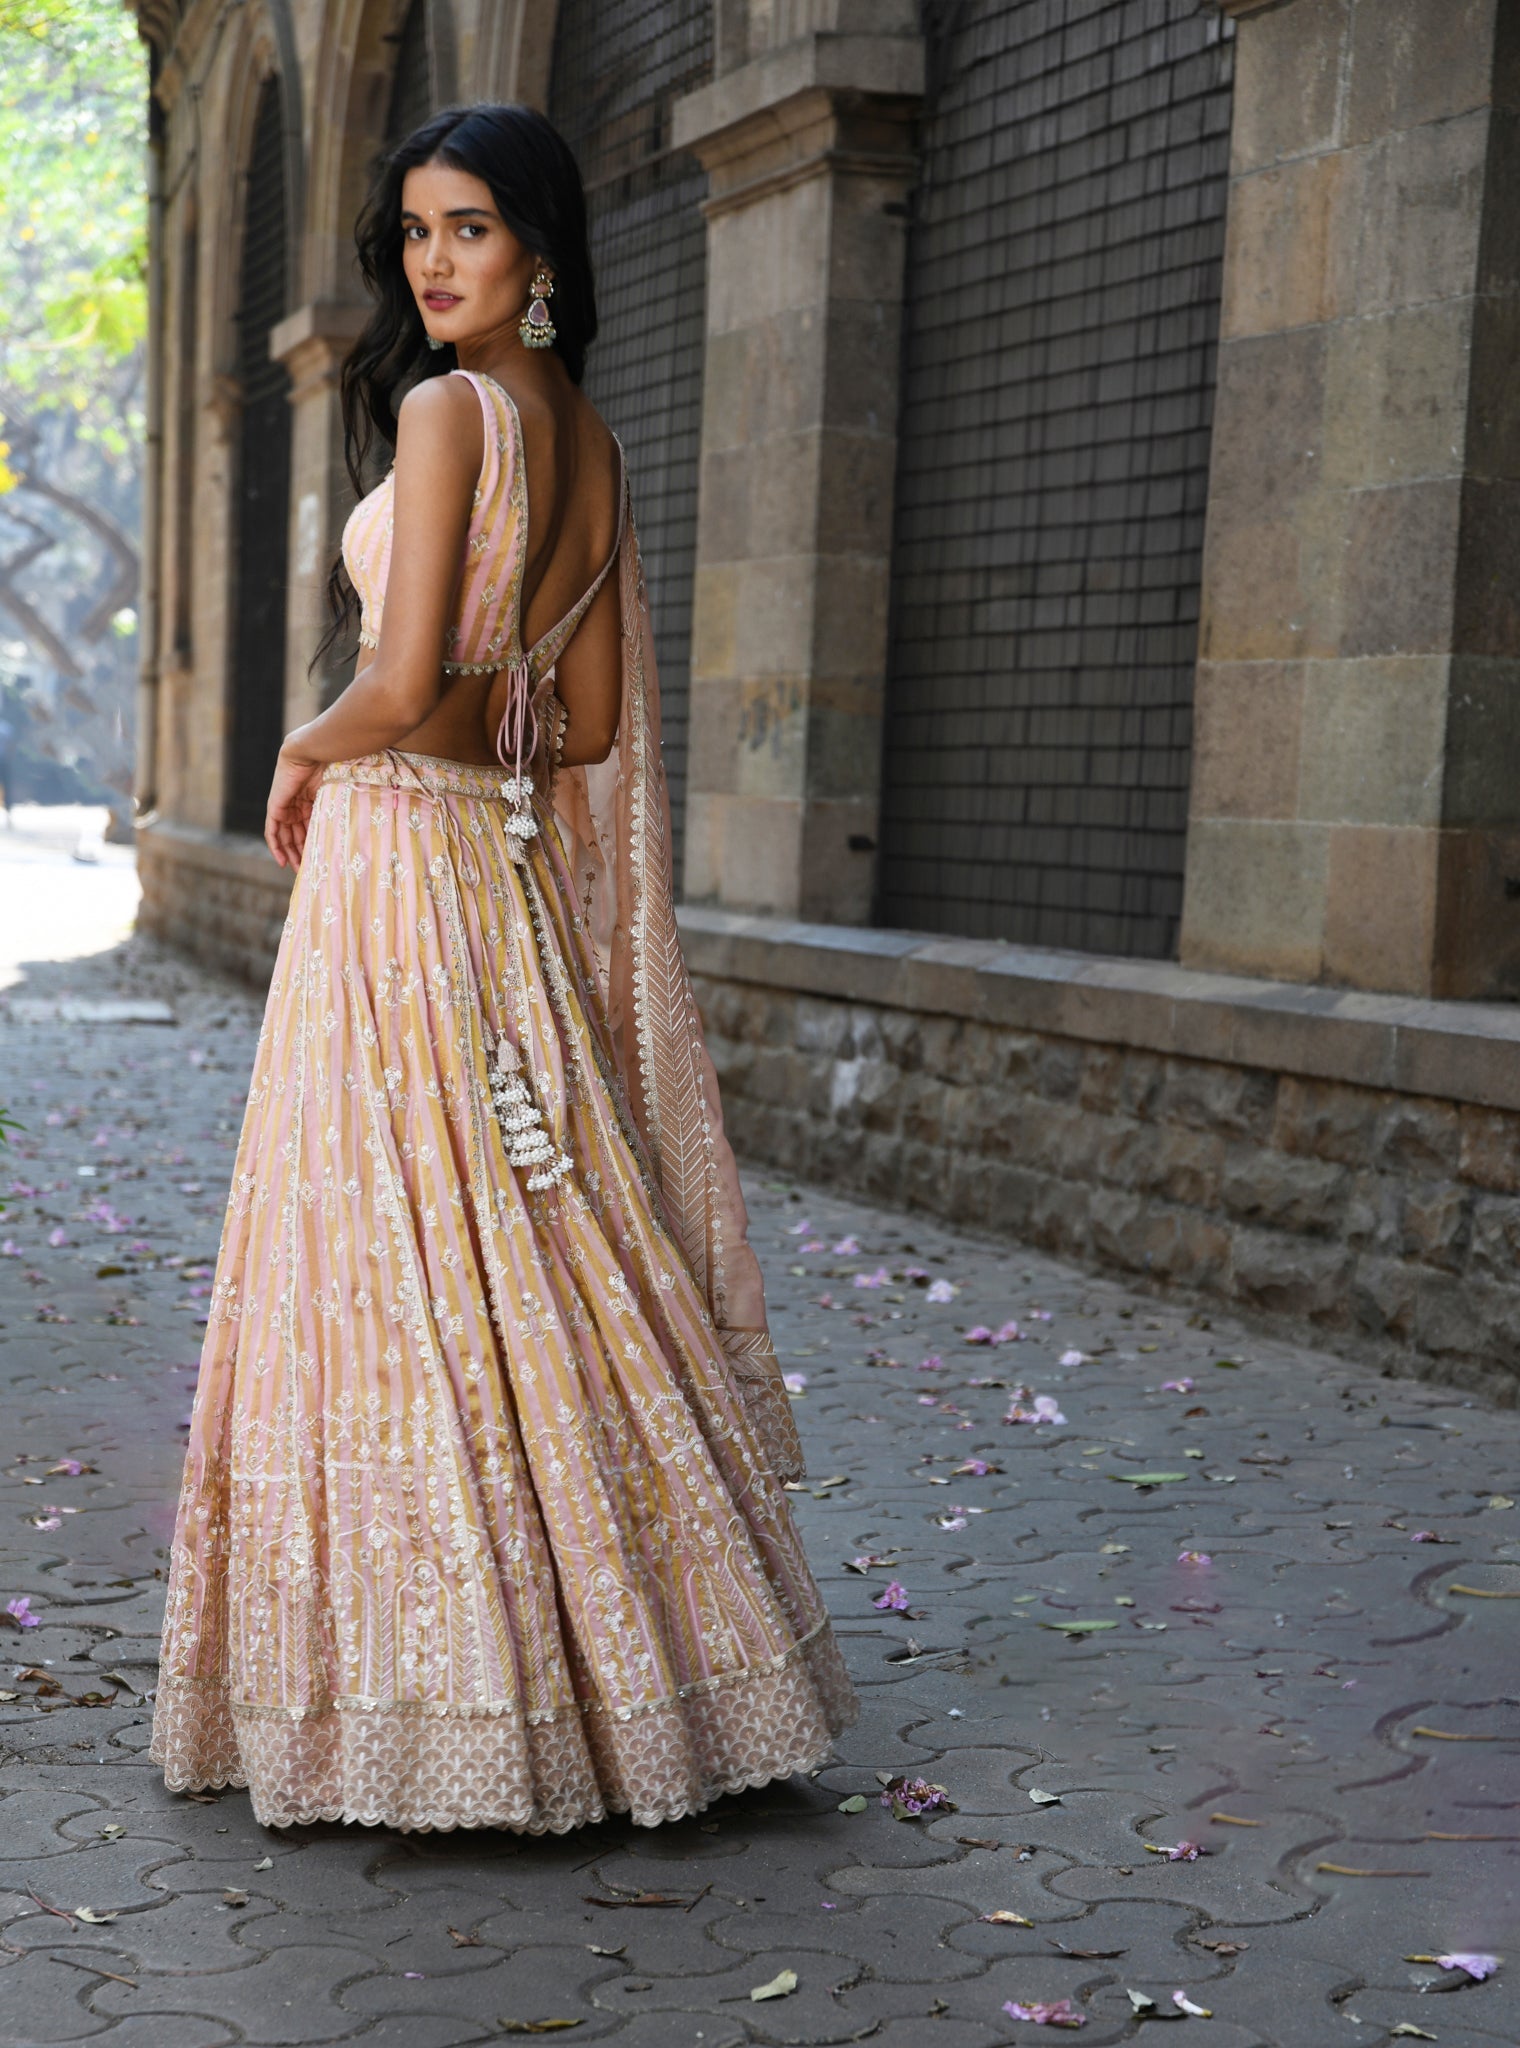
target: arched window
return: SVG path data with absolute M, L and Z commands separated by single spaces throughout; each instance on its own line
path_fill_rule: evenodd
M 384 136 L 386 148 L 393 147 L 424 122 L 434 109 L 434 63 L 429 18 L 429 0 L 410 0 L 400 26 L 388 40 L 395 40 L 396 54 Z
M 575 151 L 586 183 L 601 332 L 589 358 L 586 388 L 626 448 L 662 677 L 664 763 L 670 785 L 677 876 L 681 873 L 691 626 L 706 307 L 706 226 L 699 209 L 707 178 L 695 159 L 670 147 L 671 110 L 676 99 L 711 80 L 713 0 L 559 0 L 548 112 Z
M 241 393 L 233 557 L 234 587 L 226 825 L 232 831 L 262 830 L 269 784 L 284 729 L 288 510 L 290 471 L 289 379 L 285 368 L 269 358 L 270 331 L 286 311 L 287 228 L 283 129 L 278 79 L 270 76 L 260 89 L 246 183 L 237 326 L 237 375 Z

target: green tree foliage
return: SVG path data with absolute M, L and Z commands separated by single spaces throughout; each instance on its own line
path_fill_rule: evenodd
M 84 793 L 130 787 L 147 288 L 145 173 L 147 62 L 132 13 L 118 0 L 0 0 L 0 670 L 9 671 L 23 715 L 22 776 L 42 794 Z
M 143 182 L 147 68 L 133 17 L 119 0 L 0 0 L 0 403 L 9 426 L 64 408 L 76 415 L 78 435 L 118 458 L 127 455 L 141 435 L 141 421 L 122 409 L 123 385 L 115 371 L 138 350 L 146 325 L 146 236 Z

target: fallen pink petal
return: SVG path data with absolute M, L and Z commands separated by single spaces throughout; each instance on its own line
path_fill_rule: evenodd
M 917 1367 L 918 1371 L 935 1371 L 944 1369 L 944 1360 L 937 1354 L 930 1354 L 920 1361 Z
M 892 1579 L 872 1604 L 877 1610 L 904 1611 L 909 1604 L 910 1597 L 906 1588 L 901 1582 Z
M 804 1392 L 808 1383 L 808 1377 L 805 1373 L 797 1372 L 783 1373 L 783 1383 L 786 1390 L 789 1394 L 800 1394 Z
M 1190 1376 L 1177 1379 L 1169 1380 L 1162 1383 L 1162 1390 L 1180 1393 L 1189 1393 L 1194 1390 L 1195 1382 Z
M 1073 1367 L 1084 1363 L 1084 1355 L 1079 1349 L 1071 1348 L 1062 1353 L 1059 1363 L 1065 1367 Z
M 913 1816 L 942 1809 L 956 1810 L 944 1786 L 918 1778 L 892 1780 L 881 1795 L 881 1804 L 889 1808 L 900 1807 Z
M 971 1345 L 989 1345 L 994 1342 L 993 1333 L 989 1327 L 984 1325 L 977 1325 L 966 1332 L 964 1341 Z
M 1212 1561 L 1210 1554 L 1197 1550 L 1185 1549 L 1178 1554 L 1177 1562 L 1181 1565 L 1193 1567 L 1208 1567 Z
M 938 1304 L 948 1303 L 954 1300 L 957 1290 L 955 1284 L 943 1279 L 936 1279 L 927 1289 L 927 1299 L 931 1302 Z
M 836 1242 L 832 1247 L 832 1252 L 838 1256 L 849 1256 L 858 1255 L 861 1249 L 857 1240 L 853 1235 L 849 1235 Z
M 17 1626 L 24 1629 L 42 1625 L 39 1617 L 32 1614 L 30 1607 L 30 1596 L 21 1596 L 8 1603 L 4 1611 Z
M 1167 1861 L 1196 1861 L 1203 1852 L 1202 1846 L 1187 1839 L 1183 1839 L 1165 1850 Z
M 1483 1981 L 1498 1970 L 1501 1959 L 1494 1955 L 1472 1952 L 1453 1952 L 1437 1955 L 1434 1960 L 1441 1968 L 1461 1970 L 1476 1981 Z
M 1068 1998 L 1053 2002 L 1026 2003 L 1015 2001 L 1005 2001 L 1002 2010 L 1011 2018 L 1036 2024 L 1072 2028 L 1084 2027 L 1088 2017 L 1072 2005 Z
M 1418 1530 L 1410 1534 L 1409 1540 L 1414 1543 L 1425 1543 L 1439 1540 L 1434 1532 L 1429 1530 Z
M 51 1247 L 58 1248 L 66 1246 L 71 1242 L 64 1226 L 58 1225 L 49 1233 L 47 1241 Z
M 1018 1341 L 1021 1337 L 1022 1333 L 1017 1321 L 1009 1320 L 1002 1324 L 993 1336 L 992 1342 L 997 1345 Z

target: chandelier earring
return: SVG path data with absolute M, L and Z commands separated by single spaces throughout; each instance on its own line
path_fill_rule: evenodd
M 523 346 L 536 349 L 551 347 L 556 340 L 557 334 L 547 302 L 554 292 L 553 276 L 541 265 L 536 272 L 531 285 L 531 298 L 529 308 L 519 323 L 519 330 Z

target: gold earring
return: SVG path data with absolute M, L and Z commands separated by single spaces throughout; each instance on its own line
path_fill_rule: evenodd
M 558 335 L 546 302 L 554 293 L 554 280 L 544 267 L 539 266 L 532 281 L 530 306 L 518 325 L 523 345 L 529 348 L 546 348 L 552 346 Z

